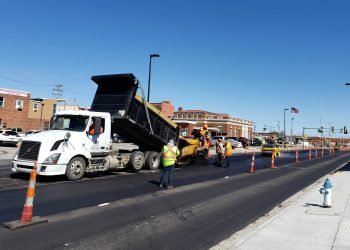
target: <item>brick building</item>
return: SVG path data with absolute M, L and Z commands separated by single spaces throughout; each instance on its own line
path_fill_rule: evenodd
M 170 118 L 173 118 L 174 114 L 174 107 L 171 103 L 170 101 L 163 101 L 160 103 L 152 103 L 153 107 L 154 106 L 164 114 Z
M 26 128 L 29 126 L 28 121 L 28 112 L 30 100 L 30 94 L 29 92 L 0 88 L 0 128 Z
M 227 114 L 215 113 L 207 111 L 201 110 L 184 110 L 180 107 L 174 114 L 173 121 L 178 124 L 180 128 L 180 134 L 183 136 L 190 136 L 194 129 L 199 129 L 205 125 L 208 125 L 208 128 L 212 135 L 219 134 L 230 136 L 252 138 L 253 134 L 253 122 L 248 120 L 233 117 Z
M 41 130 L 48 129 L 50 120 L 52 116 L 57 110 L 58 104 L 66 101 L 61 99 L 37 98 L 31 98 L 31 93 L 29 92 L 0 88 L 0 128 L 21 128 L 25 131 L 32 130 Z
M 39 98 L 34 98 L 30 100 L 30 102 L 28 112 L 28 121 L 30 124 L 29 128 L 24 129 L 27 130 L 45 130 L 49 129 L 49 126 L 51 118 L 59 109 L 59 103 L 63 103 L 67 100 L 61 99 Z

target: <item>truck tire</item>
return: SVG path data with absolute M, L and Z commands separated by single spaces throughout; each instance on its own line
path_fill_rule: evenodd
M 135 151 L 131 153 L 130 160 L 130 164 L 132 168 L 136 171 L 140 171 L 143 166 L 145 162 L 145 159 L 143 153 L 140 151 Z
M 146 168 L 147 168 L 151 170 L 157 170 L 159 168 L 160 162 L 160 157 L 159 153 L 158 153 L 154 151 L 147 151 L 145 154 L 145 164 Z
M 81 157 L 73 157 L 69 162 L 66 169 L 66 175 L 69 180 L 73 181 L 78 180 L 82 178 L 85 172 L 86 167 L 86 163 L 84 159 Z

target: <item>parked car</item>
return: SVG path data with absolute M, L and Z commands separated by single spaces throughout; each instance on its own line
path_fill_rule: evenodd
M 27 136 L 31 134 L 35 134 L 41 132 L 41 130 L 30 130 L 26 132 L 25 135 Z
M 234 139 L 234 137 L 222 136 L 214 136 L 211 141 L 211 146 L 214 147 L 216 146 L 216 142 L 217 143 L 219 138 L 221 138 L 223 143 L 225 143 L 226 140 L 229 140 L 231 144 L 232 147 L 235 148 L 242 148 L 242 143 L 237 140 Z
M 0 130 L 0 144 L 6 144 L 18 146 L 17 145 L 20 140 L 20 136 L 16 132 L 8 130 Z
M 261 153 L 262 155 L 263 156 L 268 155 L 272 155 L 272 153 L 275 149 L 276 153 L 276 156 L 280 156 L 280 148 L 275 144 L 263 144 Z
M 238 141 L 242 143 L 242 145 L 244 148 L 248 147 L 249 143 L 249 140 L 247 138 L 243 137 L 239 137 L 238 140 Z
M 250 145 L 253 146 L 262 146 L 262 141 L 260 139 L 256 138 L 252 138 L 250 142 Z
M 20 138 L 21 141 L 24 137 L 25 139 L 26 134 L 24 132 L 22 128 L 13 128 L 8 130 L 11 130 L 9 131 L 16 132 Z

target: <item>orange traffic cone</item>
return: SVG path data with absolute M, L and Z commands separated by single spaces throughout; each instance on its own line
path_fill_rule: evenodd
M 22 214 L 20 220 L 17 220 L 4 223 L 5 226 L 10 229 L 13 230 L 37 224 L 46 222 L 48 221 L 47 219 L 36 216 L 33 217 L 33 202 L 35 194 L 35 187 L 37 171 L 37 164 L 35 160 L 33 169 L 31 172 L 29 184 L 27 191 L 25 203 Z
M 252 158 L 251 166 L 250 167 L 249 173 L 254 173 L 254 169 L 255 157 L 255 153 L 254 151 Z
M 271 169 L 276 169 L 275 162 L 275 158 L 274 153 L 272 153 L 271 162 Z
M 27 223 L 31 222 L 32 218 L 33 210 L 33 202 L 35 194 L 35 185 L 36 181 L 37 169 L 36 163 L 35 161 L 33 169 L 31 172 L 28 189 L 27 190 L 26 198 L 25 203 L 23 210 L 21 220 L 20 218 L 21 223 Z

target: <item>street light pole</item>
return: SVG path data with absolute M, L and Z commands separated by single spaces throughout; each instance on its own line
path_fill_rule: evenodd
M 150 54 L 149 68 L 149 72 L 148 85 L 148 89 L 147 102 L 149 102 L 150 94 L 150 86 L 151 72 L 151 68 L 152 58 L 155 57 L 159 57 L 159 54 Z
M 285 108 L 284 109 L 284 147 L 285 149 L 286 135 L 286 130 L 285 115 L 285 111 L 290 110 Z
M 292 116 L 291 121 L 291 139 L 293 142 L 293 123 L 294 119 Z

